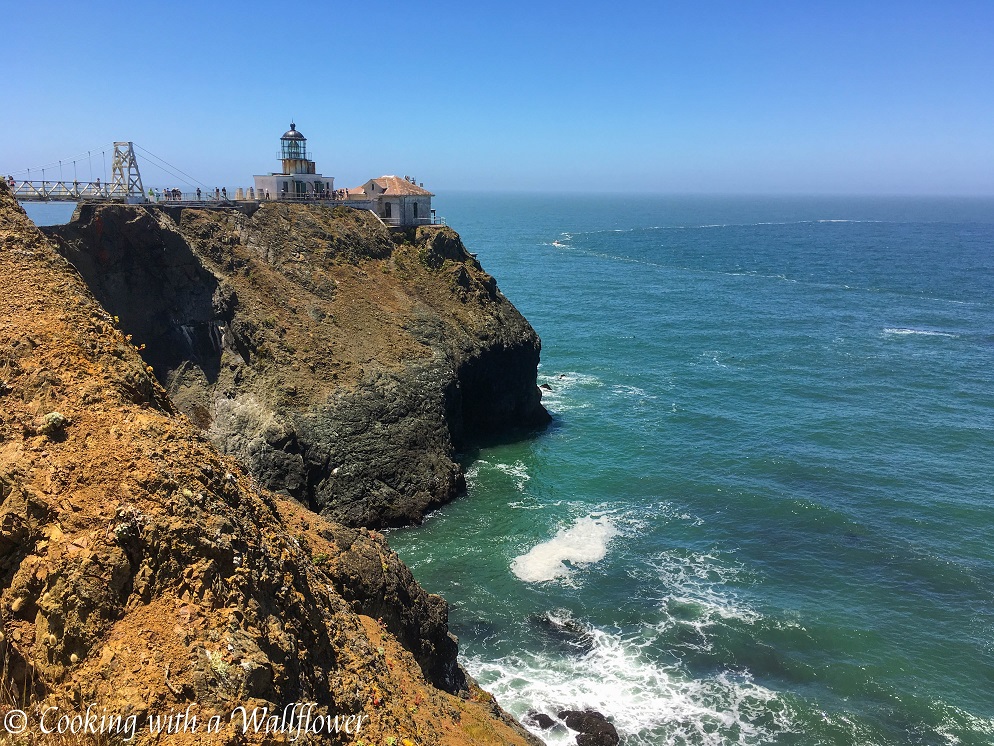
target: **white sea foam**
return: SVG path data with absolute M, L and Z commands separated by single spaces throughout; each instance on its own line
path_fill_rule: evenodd
M 886 328 L 882 331 L 886 334 L 897 335 L 915 335 L 954 338 L 959 338 L 959 334 L 929 330 L 906 328 Z
M 526 464 L 520 459 L 512 463 L 493 463 L 486 459 L 479 459 L 471 464 L 465 471 L 466 482 L 469 487 L 476 487 L 482 478 L 488 480 L 492 479 L 495 472 L 513 480 L 515 488 L 520 492 L 524 492 L 531 477 L 528 473 Z
M 584 565 L 598 562 L 606 556 L 609 541 L 619 532 L 608 516 L 587 515 L 578 519 L 570 527 L 561 529 L 554 537 L 533 547 L 527 552 L 515 558 L 511 564 L 512 571 L 521 580 L 531 583 L 561 579 L 568 580 L 574 572 L 569 565 Z
M 868 220 L 830 219 L 820 219 L 816 220 L 786 221 L 769 221 L 750 223 L 710 224 L 698 225 L 697 228 L 737 228 L 767 226 L 785 226 L 817 224 L 838 223 L 877 223 L 886 221 Z
M 756 623 L 763 617 L 738 595 L 755 581 L 755 575 L 728 553 L 674 549 L 651 556 L 632 571 L 633 586 L 649 590 L 657 599 L 660 616 L 626 631 L 593 625 L 561 609 L 547 613 L 554 624 L 577 632 L 583 643 L 578 654 L 525 650 L 496 659 L 469 651 L 464 662 L 468 670 L 518 718 L 533 709 L 555 717 L 561 709 L 596 709 L 609 717 L 628 746 L 667 744 L 696 744 L 702 746 L 749 745 L 772 742 L 785 733 L 796 732 L 797 719 L 790 705 L 774 691 L 755 683 L 748 671 L 721 671 L 695 679 L 676 658 L 681 646 L 673 647 L 675 638 L 698 649 L 709 646 L 719 627 Z M 631 511 L 610 513 L 605 510 L 587 515 L 562 528 L 554 537 L 513 560 L 512 570 L 527 583 L 554 580 L 569 582 L 570 563 L 602 560 L 613 537 L 644 534 L 647 522 L 680 521 L 700 526 L 700 519 L 666 502 Z M 574 744 L 575 734 L 563 729 L 544 731 L 534 731 L 551 746 Z M 699 643 L 682 633 L 673 635 L 675 627 L 697 630 Z
M 718 746 L 771 742 L 777 734 L 792 731 L 790 711 L 774 691 L 754 683 L 748 673 L 723 673 L 695 680 L 677 666 L 658 661 L 658 652 L 651 649 L 655 636 L 652 629 L 626 637 L 571 619 L 570 626 L 582 628 L 591 648 L 581 656 L 553 656 L 525 652 L 490 662 L 471 655 L 463 661 L 472 675 L 520 719 L 531 708 L 555 717 L 561 709 L 596 709 L 609 717 L 628 746 L 656 746 L 661 743 Z M 534 731 L 550 745 L 575 744 L 574 735 L 564 730 Z
M 521 500 L 509 501 L 506 506 L 511 509 L 530 510 L 546 510 L 552 505 L 561 505 L 561 501 L 559 502 L 549 503 L 531 496 L 525 495 Z
M 644 389 L 629 385 L 617 384 L 611 387 L 612 392 L 617 395 L 652 399 L 657 398 L 653 395 L 649 395 Z
M 727 364 L 721 362 L 720 358 L 721 352 L 716 350 L 708 350 L 700 353 L 699 358 L 702 361 L 706 364 L 708 363 L 720 368 L 728 368 Z M 691 363 L 695 365 L 698 363 Z
M 660 609 L 663 615 L 657 627 L 661 634 L 677 626 L 694 630 L 696 639 L 693 646 L 702 649 L 710 649 L 714 627 L 728 623 L 753 624 L 760 620 L 761 615 L 739 597 L 736 588 L 748 585 L 752 579 L 741 565 L 715 552 L 706 553 L 672 550 L 652 557 L 646 564 L 649 573 L 655 576 L 658 587 Z M 640 582 L 645 582 L 643 578 L 635 578 Z
M 511 464 L 498 463 L 493 466 L 498 471 L 513 478 L 516 489 L 520 492 L 524 492 L 527 483 L 531 478 L 527 471 L 527 468 L 523 461 L 518 460 Z
M 566 390 L 578 387 L 599 387 L 604 385 L 602 381 L 597 377 L 593 375 L 574 371 L 567 371 L 556 374 L 544 375 L 539 376 L 541 383 L 557 383 L 560 390 Z
M 933 702 L 933 707 L 942 711 L 942 720 L 936 728 L 937 734 L 943 738 L 946 743 L 955 746 L 964 742 L 955 733 L 966 731 L 972 734 L 981 734 L 988 737 L 994 736 L 994 719 L 978 717 L 970 713 L 942 702 Z
M 479 480 L 481 468 L 485 466 L 489 466 L 489 462 L 483 459 L 482 459 L 475 462 L 465 470 L 465 479 L 468 487 L 471 488 L 476 486 Z
M 581 392 L 585 389 L 599 388 L 604 385 L 600 379 L 593 375 L 570 371 L 551 375 L 539 374 L 538 383 L 549 388 L 542 388 L 542 401 L 544 406 L 553 413 L 560 413 L 573 410 L 589 408 L 592 403 L 583 399 Z
M 692 526 L 701 526 L 705 522 L 698 516 L 689 514 L 684 509 L 668 502 L 660 501 L 658 502 L 645 502 L 622 511 L 614 504 L 606 502 L 595 506 L 594 510 L 598 514 L 609 515 L 620 535 L 625 536 L 637 537 L 656 530 L 668 523 L 678 521 L 685 522 Z

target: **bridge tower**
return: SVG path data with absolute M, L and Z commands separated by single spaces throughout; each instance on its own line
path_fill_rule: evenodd
M 114 150 L 112 164 L 112 178 L 109 192 L 111 197 L 125 198 L 129 202 L 145 202 L 145 196 L 138 166 L 132 142 L 114 142 Z

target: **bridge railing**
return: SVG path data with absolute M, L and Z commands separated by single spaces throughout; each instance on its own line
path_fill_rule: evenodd
M 131 195 L 119 184 L 108 184 L 100 182 L 60 181 L 15 181 L 11 189 L 16 199 L 24 201 L 64 201 L 101 200 L 121 202 L 143 202 L 167 205 L 214 206 L 234 205 L 243 201 L 268 201 L 258 191 L 239 188 L 221 193 L 212 190 L 202 190 L 200 194 L 175 190 L 162 190 L 153 188 L 143 196 Z M 349 199 L 341 192 L 332 192 L 327 194 L 281 195 L 271 201 L 339 205 L 372 211 L 374 205 L 372 200 Z M 430 216 L 420 216 L 407 224 L 414 225 L 445 225 L 445 218 L 435 216 L 433 210 Z M 400 217 L 376 215 L 386 225 L 397 226 L 402 224 Z
M 400 217 L 394 216 L 387 216 L 377 215 L 383 224 L 389 226 L 399 226 L 403 225 L 410 226 L 433 225 L 446 225 L 444 217 L 433 215 L 430 216 L 414 218 L 405 224 Z
M 128 194 L 121 186 L 97 182 L 63 181 L 15 181 L 11 187 L 15 198 L 22 200 L 54 200 L 111 199 L 118 200 L 128 198 Z

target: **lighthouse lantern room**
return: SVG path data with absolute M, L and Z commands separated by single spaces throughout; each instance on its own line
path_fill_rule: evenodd
M 280 156 L 282 163 L 282 172 L 265 175 L 258 175 L 254 177 L 256 193 L 263 199 L 299 200 L 330 199 L 334 190 L 334 177 L 326 177 L 316 173 L 316 163 L 307 158 L 306 139 L 302 133 L 296 130 L 295 123 L 291 121 L 289 130 L 282 135 Z

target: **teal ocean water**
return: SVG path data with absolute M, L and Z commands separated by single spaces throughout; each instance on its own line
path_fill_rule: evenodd
M 536 438 L 467 454 L 469 494 L 432 515 L 420 528 L 391 532 L 390 541 L 426 587 L 447 597 L 465 666 L 515 714 L 592 706 L 610 717 L 628 744 L 993 744 L 994 728 L 994 200 L 665 198 L 441 196 L 437 207 L 544 338 L 540 378 L 555 423 Z M 574 742 L 562 731 L 540 734 L 551 744 Z
M 391 543 L 426 587 L 447 597 L 466 668 L 513 713 L 593 707 L 612 718 L 628 745 L 822 744 L 827 745 L 994 744 L 994 200 L 858 199 L 772 199 L 442 195 L 435 204 L 544 338 L 540 382 L 555 422 L 536 438 L 466 454 L 469 494 L 436 512 L 420 527 L 390 532 Z M 552 745 L 575 742 L 563 730 L 540 734 Z

